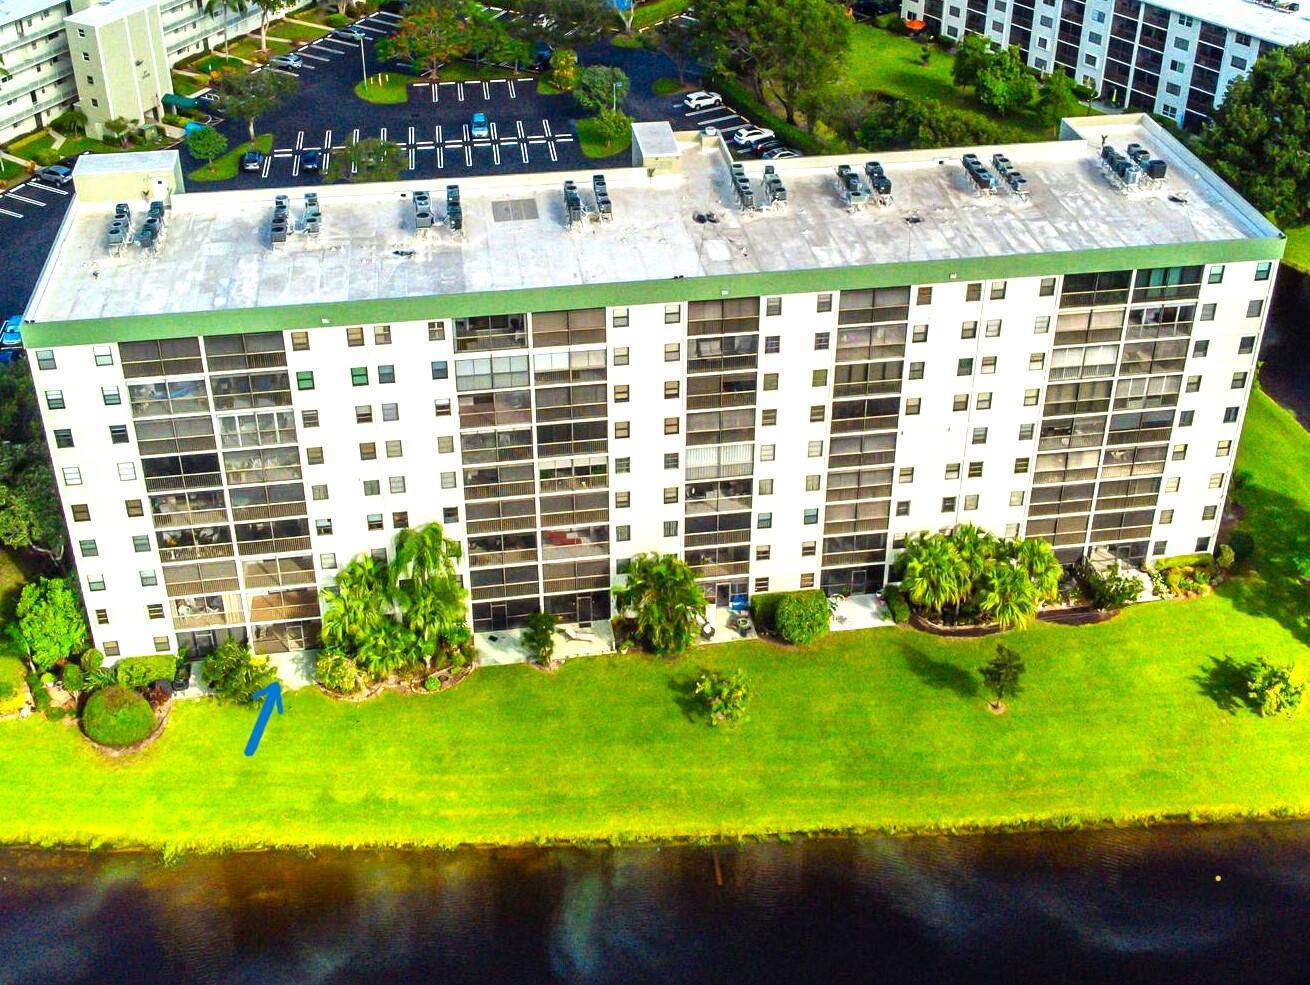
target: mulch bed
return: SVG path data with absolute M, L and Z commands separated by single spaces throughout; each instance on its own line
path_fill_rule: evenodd
M 415 694 L 435 694 L 444 692 L 456 686 L 472 674 L 477 667 L 477 663 L 472 663 L 452 674 L 447 671 L 440 671 L 436 672 L 441 681 L 440 687 L 436 691 L 428 690 L 424 685 L 423 679 L 410 684 L 409 689 Z
M 565 661 L 561 659 L 553 659 L 546 664 L 542 664 L 535 661 L 529 661 L 527 665 L 540 672 L 546 674 L 555 674 L 564 665 Z
M 951 638 L 975 638 L 1000 633 L 1000 628 L 995 624 L 952 626 L 936 623 L 930 620 L 916 612 L 912 612 L 908 623 L 916 628 L 934 635 Z
M 1089 606 L 1041 610 L 1037 615 L 1038 620 L 1045 622 L 1064 625 L 1089 625 L 1105 622 L 1117 617 L 1122 610 L 1099 610 Z
M 315 682 L 319 690 L 324 694 L 336 700 L 351 702 L 360 702 L 370 699 L 382 691 L 386 684 L 379 683 L 352 694 L 342 694 L 325 687 L 321 683 Z

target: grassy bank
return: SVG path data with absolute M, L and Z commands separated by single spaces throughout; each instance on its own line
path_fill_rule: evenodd
M 843 633 L 802 651 L 753 642 L 703 648 L 679 662 L 619 656 L 574 661 L 552 676 L 522 666 L 481 670 L 452 692 L 433 696 L 387 696 L 362 704 L 336 702 L 312 690 L 292 693 L 252 759 L 241 754 L 255 715 L 209 702 L 179 702 L 162 739 L 133 759 L 106 761 L 68 727 L 37 720 L 0 722 L 0 774 L 24 779 L 0 787 L 0 841 L 204 847 L 499 843 L 748 836 L 786 831 L 934 830 L 1310 813 L 1310 718 L 1262 720 L 1241 706 L 1224 663 L 1267 654 L 1306 661 L 1305 590 L 1290 578 L 1290 557 L 1310 546 L 1310 436 L 1261 393 L 1252 400 L 1240 463 L 1256 476 L 1243 496 L 1261 570 L 1198 602 L 1145 604 L 1110 622 L 1082 628 L 1042 626 L 1007 639 L 1028 661 L 1025 689 L 1004 717 L 989 715 L 974 682 L 994 640 L 948 641 L 901 629 Z M 747 670 L 757 690 L 748 724 L 712 730 L 691 710 L 690 683 L 702 667 Z
M 272 151 L 273 134 L 258 134 L 253 142 L 246 142 L 228 150 L 225 154 L 208 164 L 204 164 L 188 173 L 187 178 L 194 181 L 202 182 L 229 179 L 236 176 L 240 165 L 240 161 L 245 152 L 253 148 L 267 154 Z
M 357 97 L 368 102 L 378 104 L 402 104 L 408 101 L 410 83 L 420 81 L 417 77 L 408 74 L 395 72 L 372 74 L 367 80 L 355 84 L 354 92 Z
M 586 157 L 594 159 L 608 157 L 626 150 L 631 144 L 631 132 L 626 132 L 616 140 L 608 140 L 600 131 L 597 118 L 593 117 L 574 121 L 580 148 Z
M 1287 236 L 1287 244 L 1283 262 L 1302 272 L 1310 273 L 1310 225 L 1305 225 L 1284 230 Z

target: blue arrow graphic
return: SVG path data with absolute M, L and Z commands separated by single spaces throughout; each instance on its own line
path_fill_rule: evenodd
M 275 706 L 279 715 L 283 713 L 280 683 L 275 680 L 269 685 L 254 693 L 253 697 L 264 699 L 251 735 L 245 748 L 245 755 L 249 757 L 255 754 Z

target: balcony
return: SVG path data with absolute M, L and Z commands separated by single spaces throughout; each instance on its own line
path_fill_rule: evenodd
M 307 515 L 306 504 L 302 501 L 297 502 L 239 507 L 233 507 L 233 517 L 235 521 L 246 521 L 293 517 L 303 517 Z
M 145 478 L 146 491 L 151 492 L 159 492 L 189 489 L 204 489 L 222 487 L 221 472 L 193 474 L 152 477 Z
M 152 515 L 153 522 L 156 529 L 174 527 L 200 526 L 226 523 L 228 518 L 225 509 L 215 509 L 174 512 Z
M 160 549 L 160 556 L 163 563 L 186 561 L 207 560 L 229 557 L 233 555 L 232 545 L 228 543 L 221 544 L 211 544 L 184 546 Z
M 242 556 L 279 553 L 304 552 L 310 550 L 311 540 L 307 535 L 298 537 L 277 538 L 265 540 L 243 542 L 239 544 L 239 552 Z
M 257 623 L 316 618 L 320 615 L 318 590 L 310 588 L 268 593 L 267 595 L 255 596 L 250 599 L 251 621 Z
M 469 561 L 470 567 L 480 567 L 527 563 L 536 562 L 538 552 L 534 549 L 513 550 L 481 553 L 469 553 Z

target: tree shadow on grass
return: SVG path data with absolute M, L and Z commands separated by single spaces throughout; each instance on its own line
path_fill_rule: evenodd
M 1191 680 L 1196 683 L 1201 694 L 1213 701 L 1220 710 L 1234 716 L 1242 709 L 1254 710 L 1248 687 L 1250 665 L 1239 663 L 1229 656 L 1212 657 L 1209 664 L 1203 667 Z
M 979 696 L 979 683 L 975 675 L 965 669 L 947 662 L 934 660 L 921 653 L 911 651 L 905 654 L 906 666 L 922 681 L 929 686 L 941 690 L 948 690 L 965 699 L 975 698 Z
M 1300 554 L 1310 554 L 1310 512 L 1305 505 L 1284 494 L 1259 485 L 1248 485 L 1235 495 L 1245 512 L 1238 529 L 1251 533 L 1254 540 L 1254 556 L 1236 574 L 1217 589 L 1218 594 L 1228 598 L 1239 611 L 1275 620 L 1303 645 L 1310 645 L 1310 626 L 1305 619 L 1308 591 L 1297 575 L 1293 560 Z
M 673 696 L 674 702 L 688 720 L 692 722 L 702 722 L 706 717 L 706 706 L 695 692 L 696 683 L 704 672 L 699 670 L 688 675 L 672 677 L 668 680 L 668 687 Z

